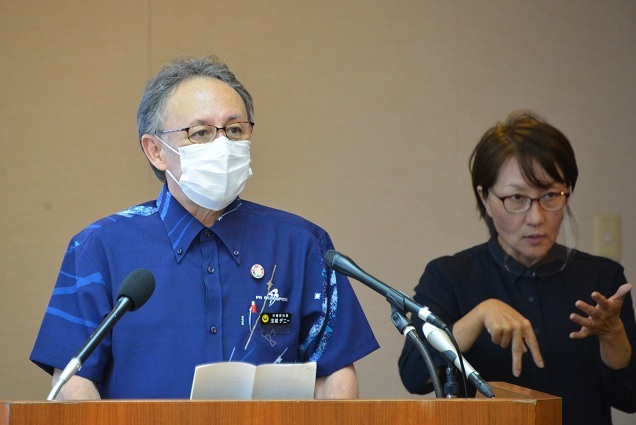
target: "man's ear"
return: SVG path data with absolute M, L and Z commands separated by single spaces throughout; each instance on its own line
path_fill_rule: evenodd
M 154 136 L 150 134 L 144 134 L 141 139 L 141 145 L 144 152 L 146 156 L 152 165 L 156 168 L 161 171 L 165 171 L 167 168 L 167 164 L 164 149 L 160 141 Z

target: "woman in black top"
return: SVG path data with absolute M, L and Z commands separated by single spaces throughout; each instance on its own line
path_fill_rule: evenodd
M 563 424 L 611 424 L 610 406 L 628 412 L 636 412 L 636 325 L 630 292 L 632 285 L 626 282 L 622 267 L 614 261 L 576 251 L 572 236 L 573 218 L 567 201 L 575 187 L 578 171 L 573 150 L 567 138 L 557 129 L 531 114 L 516 113 L 486 132 L 472 154 L 470 164 L 473 187 L 480 213 L 488 226 L 491 237 L 488 242 L 451 256 L 443 257 L 429 263 L 415 290 L 415 301 L 426 306 L 450 326 L 461 351 L 486 381 L 504 381 L 563 397 Z M 407 340 L 399 361 L 400 374 L 405 387 L 412 393 L 428 393 L 433 389 L 427 368 L 414 345 Z M 444 370 L 447 362 L 431 348 L 437 370 Z M 558 244 L 559 231 L 566 234 L 564 242 Z M 417 318 L 412 318 L 417 327 L 423 323 Z M 445 382 L 445 374 L 439 374 L 441 382 Z

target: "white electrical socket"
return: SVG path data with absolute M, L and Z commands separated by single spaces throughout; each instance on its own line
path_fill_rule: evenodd
M 612 259 L 616 261 L 620 261 L 621 253 L 621 220 L 619 214 L 598 214 L 594 216 L 594 254 Z

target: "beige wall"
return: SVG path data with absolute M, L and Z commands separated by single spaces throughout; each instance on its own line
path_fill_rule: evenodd
M 253 176 L 243 197 L 305 216 L 330 231 L 337 248 L 375 276 L 400 289 L 411 292 L 428 260 L 485 241 L 487 231 L 475 213 L 467 169 L 468 154 L 484 130 L 516 108 L 537 110 L 571 138 L 582 172 L 572 203 L 580 221 L 579 248 L 593 252 L 592 227 L 594 214 L 613 212 L 622 216 L 622 259 L 629 280 L 636 275 L 636 198 L 634 189 L 636 148 L 636 3 L 630 0 L 436 1 L 431 0 L 215 1 L 0 1 L 0 174 L 2 181 L 0 280 L 3 295 L 0 299 L 0 399 L 39 399 L 47 395 L 49 378 L 27 360 L 69 238 L 93 220 L 155 196 L 160 189 L 137 145 L 135 111 L 146 80 L 167 60 L 180 54 L 217 54 L 228 63 L 256 98 L 256 124 L 253 148 Z M 396 363 L 403 339 L 390 323 L 390 308 L 383 298 L 357 282 L 352 282 L 383 348 L 358 364 L 362 397 L 407 397 L 399 381 Z

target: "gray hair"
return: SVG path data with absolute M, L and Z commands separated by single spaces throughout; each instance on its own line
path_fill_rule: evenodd
M 225 63 L 219 61 L 215 55 L 202 58 L 185 57 L 175 59 L 164 66 L 157 75 L 148 82 L 139 106 L 137 116 L 138 134 L 140 142 L 143 134 L 156 134 L 160 129 L 167 99 L 174 91 L 178 84 L 189 78 L 196 77 L 209 77 L 221 80 L 236 90 L 244 102 L 247 112 L 249 121 L 254 122 L 253 100 L 249 92 L 236 78 Z M 152 169 L 159 180 L 165 183 L 166 179 L 165 172 L 159 170 L 151 164 Z

